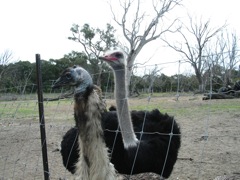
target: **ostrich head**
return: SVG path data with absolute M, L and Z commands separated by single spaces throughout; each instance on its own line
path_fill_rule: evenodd
M 108 52 L 104 55 L 98 58 L 108 63 L 113 70 L 120 70 L 125 68 L 126 60 L 126 56 L 124 52 L 123 54 L 123 52 L 119 50 L 114 50 L 116 51 L 110 51 Z
M 86 70 L 79 66 L 75 65 L 72 67 L 70 67 L 63 71 L 63 72 L 59 78 L 56 81 L 52 87 L 53 88 L 57 88 L 65 86 L 74 86 L 75 88 L 75 93 L 78 93 L 85 92 L 87 88 L 88 87 L 92 85 L 93 85 L 92 79 L 90 75 Z

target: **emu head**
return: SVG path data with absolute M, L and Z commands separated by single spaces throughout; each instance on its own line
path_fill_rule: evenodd
M 75 88 L 75 93 L 82 92 L 86 91 L 87 87 L 93 84 L 92 79 L 89 73 L 83 68 L 79 66 L 75 65 L 72 67 L 70 67 L 64 70 L 60 76 L 53 85 L 52 88 L 57 88 L 65 86 L 74 86 Z
M 108 63 L 113 70 L 117 70 L 124 69 L 126 64 L 126 56 L 124 52 L 123 54 L 123 52 L 119 50 L 114 50 L 116 51 L 110 51 L 106 53 L 102 56 L 99 57 L 99 59 L 104 61 Z

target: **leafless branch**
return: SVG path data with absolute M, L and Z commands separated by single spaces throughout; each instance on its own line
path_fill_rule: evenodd
M 113 9 L 112 3 L 109 3 L 111 11 L 113 16 L 113 20 L 120 26 L 123 33 L 123 35 L 129 44 L 129 49 L 127 61 L 127 79 L 130 80 L 131 73 L 134 62 L 137 56 L 144 46 L 148 43 L 158 38 L 162 35 L 167 32 L 175 32 L 171 29 L 177 20 L 173 20 L 168 27 L 164 28 L 163 23 L 161 24 L 164 20 L 163 18 L 175 7 L 180 4 L 181 0 L 170 0 L 152 1 L 152 5 L 154 13 L 153 17 L 148 20 L 146 18 L 147 11 L 140 11 L 145 8 L 141 5 L 141 0 L 124 0 L 123 2 L 119 1 L 120 6 L 117 7 L 122 7 L 123 13 L 120 19 L 118 19 L 117 15 Z M 134 11 L 134 15 L 132 19 L 131 15 L 130 8 Z M 150 14 L 153 12 L 147 12 Z M 128 84 L 131 82 L 129 80 Z M 161 26 L 162 24 L 162 28 L 160 28 Z
M 187 25 L 183 23 L 182 28 L 177 30 L 177 31 L 180 36 L 182 40 L 182 41 L 177 44 L 179 45 L 173 45 L 165 39 L 162 40 L 170 47 L 176 51 L 182 54 L 187 59 L 186 61 L 190 63 L 194 69 L 195 72 L 200 85 L 203 83 L 202 76 L 205 69 L 207 65 L 203 55 L 203 53 L 206 48 L 206 44 L 209 43 L 212 38 L 226 27 L 226 22 L 223 26 L 215 28 L 211 28 L 210 25 L 210 19 L 205 22 L 200 18 L 199 22 L 195 18 L 195 22 L 193 19 L 190 15 L 188 15 L 190 23 Z
M 116 15 L 113 10 L 111 3 L 110 6 L 114 21 L 120 26 L 122 27 L 122 30 L 125 38 L 126 38 L 130 45 L 130 49 L 135 51 L 135 56 L 139 53 L 143 46 L 149 42 L 158 38 L 164 33 L 169 30 L 176 21 L 175 19 L 172 24 L 166 29 L 161 31 L 160 33 L 156 33 L 160 18 L 161 18 L 168 12 L 181 2 L 181 0 L 165 0 L 161 1 L 162 5 L 158 7 L 153 1 L 153 9 L 155 10 L 156 14 L 148 25 L 143 34 L 139 34 L 139 31 L 141 27 L 142 22 L 143 22 L 145 17 L 145 13 L 141 14 L 142 15 L 139 14 L 140 10 L 140 0 L 137 0 L 136 10 L 135 17 L 132 24 L 132 28 L 130 31 L 126 26 L 127 16 L 130 8 L 134 0 L 130 1 L 124 1 L 124 2 L 121 7 L 122 7 L 124 12 L 122 18 L 121 22 L 117 19 Z
M 13 58 L 12 52 L 9 50 L 5 50 L 0 56 L 0 65 L 7 65 Z
M 9 66 L 5 66 L 8 64 L 12 61 L 13 61 L 13 55 L 11 51 L 9 50 L 5 50 L 0 56 L 0 66 L 2 66 L 0 69 L 0 82 L 2 78 L 4 73 L 7 71 Z

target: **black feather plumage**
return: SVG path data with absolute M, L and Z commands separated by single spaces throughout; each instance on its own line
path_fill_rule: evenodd
M 139 145 L 139 148 L 133 170 L 132 168 L 136 152 L 136 147 L 132 148 L 124 149 L 121 133 L 120 131 L 116 137 L 116 132 L 118 129 L 118 120 L 116 111 L 111 111 L 103 113 L 102 118 L 102 124 L 104 131 L 104 136 L 106 144 L 110 151 L 111 161 L 118 172 L 124 174 L 134 174 L 148 172 L 153 172 L 161 175 L 166 178 L 170 176 L 177 158 L 179 149 L 181 144 L 180 129 L 174 118 L 167 114 L 163 114 L 157 109 L 148 112 L 142 111 L 132 111 L 131 114 L 134 130 L 139 140 L 141 133 L 139 133 L 143 130 L 142 138 Z M 74 166 L 78 159 L 78 142 L 77 138 L 78 130 L 76 127 L 72 127 L 64 136 L 61 145 L 61 153 L 64 166 L 72 173 L 76 172 Z M 154 152 L 150 150 L 154 148 Z M 165 158 L 167 159 L 165 164 Z M 144 129 L 143 127 L 144 122 Z

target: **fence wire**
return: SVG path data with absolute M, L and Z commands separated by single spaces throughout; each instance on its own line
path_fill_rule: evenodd
M 177 77 L 178 92 L 153 93 L 155 92 L 144 93 L 137 97 L 129 99 L 130 103 L 131 109 L 148 110 L 157 108 L 162 112 L 174 116 L 176 120 L 180 125 L 182 133 L 182 143 L 177 161 L 172 174 L 169 179 L 213 179 L 218 176 L 230 174 L 236 174 L 240 173 L 240 136 L 239 132 L 240 124 L 240 115 L 239 111 L 240 107 L 240 99 L 223 99 L 202 101 L 203 95 L 201 94 L 196 95 L 192 92 L 179 92 L 180 81 Z M 0 179 L 44 179 L 44 174 L 42 166 L 42 152 L 39 127 L 37 100 L 37 92 L 34 84 L 28 84 L 32 92 L 25 94 L 20 94 L 9 89 L 0 89 Z M 52 91 L 44 94 L 44 106 L 46 126 L 46 134 L 47 138 L 49 171 L 50 179 L 59 179 L 70 178 L 72 175 L 64 168 L 59 150 L 61 141 L 64 134 L 72 127 L 74 127 L 73 106 L 73 99 L 69 98 L 50 101 L 52 98 L 56 98 L 65 93 L 64 88 L 60 94 Z M 115 102 L 113 96 L 107 96 L 110 85 L 108 84 L 104 94 L 105 101 L 109 106 Z M 175 63 L 178 67 L 178 72 L 181 72 L 180 61 Z M 170 134 L 164 134 L 157 132 L 150 132 L 165 136 Z M 212 92 L 212 84 L 208 92 Z M 149 81 L 149 87 L 153 83 Z M 145 67 L 139 67 L 140 69 Z

